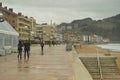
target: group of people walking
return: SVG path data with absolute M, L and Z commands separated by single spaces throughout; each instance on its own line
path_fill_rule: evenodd
M 20 61 L 22 58 L 22 51 L 23 51 L 22 47 L 24 47 L 24 60 L 29 60 L 30 50 L 30 42 L 27 40 L 26 39 L 23 43 L 20 39 L 19 41 L 18 46 L 18 53 L 17 57 Z M 44 43 L 43 41 L 40 41 L 41 51 L 41 55 L 43 55 Z
M 29 60 L 29 56 L 30 52 L 29 54 L 30 50 L 30 41 L 29 43 L 26 39 L 23 43 L 20 39 L 18 45 L 18 53 L 17 57 L 20 61 L 22 58 L 22 51 L 23 51 L 22 47 L 24 47 L 24 60 Z

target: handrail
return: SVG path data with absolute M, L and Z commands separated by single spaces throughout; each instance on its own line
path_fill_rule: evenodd
M 96 52 L 97 57 L 97 61 L 99 70 L 100 76 L 100 80 L 103 80 L 102 67 L 101 69 L 100 59 L 98 55 L 98 49 L 96 49 L 97 53 Z

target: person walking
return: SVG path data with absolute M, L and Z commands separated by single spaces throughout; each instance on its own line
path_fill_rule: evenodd
M 41 48 L 41 55 L 43 55 L 44 46 L 44 42 L 42 41 L 40 42 Z
M 26 54 L 27 56 L 27 60 L 29 60 L 29 56 L 30 46 L 29 42 L 26 40 L 25 39 L 24 46 L 24 60 L 26 60 Z
M 23 45 L 21 40 L 19 40 L 18 45 L 18 56 L 17 54 L 18 61 L 20 59 L 21 61 L 22 57 L 22 49 Z

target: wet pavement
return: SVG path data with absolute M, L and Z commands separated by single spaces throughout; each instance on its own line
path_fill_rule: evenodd
M 52 46 L 50 47 L 46 45 L 44 48 L 44 55 L 41 55 L 40 46 L 32 46 L 31 48 L 30 57 L 29 61 L 24 61 L 24 59 L 23 59 L 20 61 L 18 60 L 16 56 L 17 56 L 17 53 L 14 53 L 10 55 L 0 57 L 0 80 L 73 80 L 73 73 L 72 60 L 71 53 L 70 51 L 66 51 L 65 46 L 65 45 Z

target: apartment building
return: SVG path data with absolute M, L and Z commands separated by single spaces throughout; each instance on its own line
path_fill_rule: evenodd
M 36 27 L 36 37 L 37 37 L 44 40 L 46 42 L 48 42 L 54 39 L 54 36 L 55 30 L 54 26 L 50 25 L 45 25 L 37 24 Z
M 9 23 L 19 34 L 19 39 L 23 40 L 27 40 L 30 39 L 34 37 L 35 29 L 36 20 L 32 17 L 28 18 L 27 16 L 22 15 L 22 13 L 18 12 L 20 13 L 15 13 L 13 10 L 13 8 L 9 8 L 8 10 L 7 6 L 3 7 L 1 2 L 0 5 L 0 10 L 2 14 L 2 16 L 5 20 L 9 22 Z

